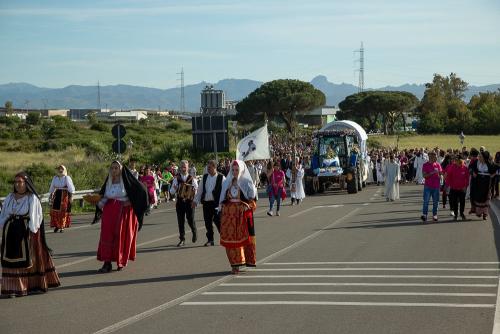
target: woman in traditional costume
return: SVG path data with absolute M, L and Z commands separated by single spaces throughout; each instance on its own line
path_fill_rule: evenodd
M 135 260 L 136 252 L 136 240 L 137 232 L 142 228 L 143 218 L 145 213 L 148 208 L 148 195 L 146 190 L 142 184 L 137 180 L 128 168 L 117 161 L 113 161 L 110 168 L 108 177 L 102 187 L 100 193 L 102 197 L 97 206 L 96 218 L 94 224 L 100 217 L 102 222 L 101 227 L 100 239 L 97 254 L 97 260 L 105 262 L 99 272 L 102 273 L 109 273 L 112 269 L 112 262 L 116 262 L 118 271 L 122 270 L 127 264 L 128 260 Z
M 53 231 L 62 233 L 64 229 L 70 227 L 71 223 L 71 207 L 72 197 L 75 190 L 71 177 L 67 174 L 67 170 L 64 165 L 60 165 L 55 169 L 59 172 L 52 180 L 49 190 L 50 196 L 50 219 L 51 217 L 50 226 L 55 229 Z
M 220 244 L 226 248 L 226 252 L 233 274 L 238 274 L 240 266 L 256 267 L 256 256 L 255 233 L 253 216 L 253 212 L 256 208 L 255 199 L 257 194 L 257 190 L 254 185 L 250 174 L 243 161 L 235 160 L 232 164 L 227 177 L 223 184 L 219 202 L 221 222 L 220 233 Z
M 40 201 L 31 179 L 26 173 L 22 172 L 15 175 L 13 192 L 6 197 L 0 216 L 0 227 L 3 226 L 3 234 L 1 248 L 1 261 L 2 269 L 1 296 L 17 297 L 35 293 L 47 292 L 49 288 L 60 286 L 60 282 L 50 255 L 50 250 L 46 244 L 42 209 Z
M 482 151 L 478 156 L 478 160 L 475 161 L 471 167 L 472 169 L 472 179 L 476 185 L 471 191 L 471 196 L 473 199 L 475 209 L 475 213 L 478 218 L 482 216 L 483 220 L 487 219 L 490 203 L 491 194 L 490 187 L 495 171 L 495 167 L 490 161 L 490 155 L 488 151 Z

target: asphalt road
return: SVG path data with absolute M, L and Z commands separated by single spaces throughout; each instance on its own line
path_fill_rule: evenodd
M 189 233 L 185 248 L 174 247 L 178 240 L 175 210 L 173 204 L 163 204 L 146 219 L 144 229 L 139 233 L 137 259 L 121 272 L 106 274 L 95 273 L 101 265 L 95 258 L 99 235 L 99 225 L 89 225 L 89 217 L 76 217 L 74 226 L 62 234 L 48 233 L 48 242 L 55 252 L 54 260 L 63 285 L 42 295 L 0 300 L 0 333 L 130 333 L 410 333 L 492 333 L 499 280 L 500 225 L 496 218 L 485 221 L 474 218 L 464 222 L 453 222 L 447 210 L 440 211 L 440 223 L 422 224 L 420 220 L 421 190 L 420 186 L 401 186 L 401 201 L 385 202 L 382 187 L 370 186 L 360 193 L 351 195 L 337 191 L 308 198 L 299 206 L 283 206 L 280 217 L 266 217 L 267 199 L 260 199 L 256 213 L 258 267 L 235 276 L 229 274 L 230 269 L 223 247 L 203 247 L 205 240 L 201 209 L 196 212 L 199 237 L 197 244 L 191 243 Z

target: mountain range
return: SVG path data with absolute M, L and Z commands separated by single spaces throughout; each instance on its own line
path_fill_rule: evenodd
M 72 85 L 62 88 L 44 88 L 25 83 L 0 84 L 0 102 L 3 106 L 4 101 L 12 101 L 15 108 L 97 108 L 98 101 L 97 97 L 98 91 L 97 86 L 84 86 Z M 111 85 L 100 87 L 101 108 L 120 109 L 137 109 L 135 108 L 180 110 L 180 88 L 162 89 L 128 85 Z M 200 92 L 208 85 L 213 85 L 214 88 L 224 90 L 227 100 L 241 100 L 254 90 L 261 86 L 263 82 L 245 79 L 226 79 L 213 83 L 203 82 L 185 86 L 185 102 L 186 110 L 196 112 L 200 110 Z M 335 106 L 347 96 L 355 93 L 359 90 L 356 86 L 346 83 L 336 84 L 329 81 L 326 76 L 319 75 L 311 80 L 312 84 L 326 95 L 327 105 Z M 407 84 L 399 86 L 389 86 L 378 88 L 376 90 L 397 91 L 405 91 L 413 93 L 421 100 L 425 90 L 425 84 Z M 483 86 L 470 86 L 466 94 L 467 101 L 474 95 L 480 92 L 495 91 L 500 88 L 500 84 Z

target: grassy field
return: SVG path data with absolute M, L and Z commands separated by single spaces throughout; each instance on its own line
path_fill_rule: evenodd
M 456 149 L 461 148 L 461 145 L 458 136 L 454 135 L 410 135 L 408 136 L 400 136 L 399 141 L 399 148 L 414 148 L 419 147 L 433 148 L 437 147 L 445 149 L 450 148 Z M 493 154 L 498 151 L 500 151 L 500 136 L 482 136 L 478 135 L 470 136 L 465 136 L 464 145 L 469 149 L 473 147 L 478 148 L 481 146 L 485 146 L 488 151 Z M 385 147 L 396 147 L 397 143 L 397 136 L 387 136 L 382 135 L 378 136 L 369 136 L 380 142 Z

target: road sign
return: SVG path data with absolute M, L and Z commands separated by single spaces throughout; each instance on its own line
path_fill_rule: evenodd
M 121 124 L 115 124 L 112 129 L 112 133 L 113 137 L 117 139 L 121 139 L 125 136 L 126 132 L 125 127 Z
M 118 154 L 122 154 L 126 151 L 127 147 L 127 146 L 124 140 L 115 140 L 112 144 L 112 148 L 114 152 Z

